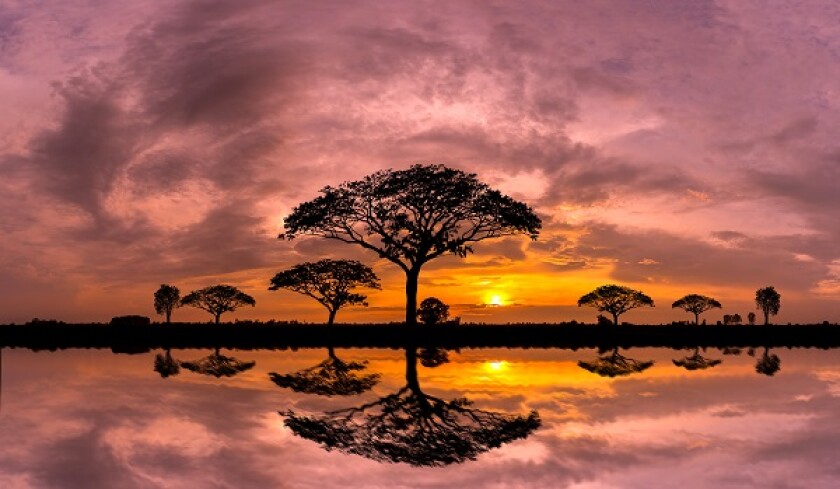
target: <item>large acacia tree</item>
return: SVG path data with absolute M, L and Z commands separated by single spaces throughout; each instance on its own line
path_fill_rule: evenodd
M 352 291 L 357 287 L 380 288 L 378 276 L 368 267 L 358 261 L 350 260 L 337 260 L 326 259 L 316 262 L 308 262 L 296 265 L 287 270 L 277 273 L 271 280 L 270 290 L 287 289 L 313 298 L 321 304 L 329 311 L 328 324 L 332 325 L 339 309 L 346 305 L 360 305 L 367 306 L 366 296 Z
M 423 265 L 445 254 L 454 254 L 463 258 L 473 251 L 472 244 L 486 239 L 525 233 L 535 240 L 541 227 L 541 221 L 530 207 L 507 196 L 479 181 L 475 175 L 441 165 L 415 165 L 405 170 L 382 170 L 356 181 L 346 182 L 337 187 L 326 187 L 321 190 L 321 195 L 296 207 L 285 220 L 285 231 L 279 238 L 291 239 L 301 235 L 314 235 L 358 245 L 399 266 L 406 275 L 406 324 L 416 325 L 418 279 Z
M 710 297 L 696 294 L 689 294 L 676 301 L 672 304 L 672 308 L 680 308 L 695 315 L 695 325 L 699 325 L 699 316 L 700 314 L 713 308 L 721 308 L 722 306 L 720 302 Z
M 581 297 L 578 301 L 578 306 L 591 306 L 596 308 L 600 312 L 609 312 L 613 317 L 613 324 L 618 325 L 620 315 L 632 309 L 645 306 L 654 307 L 653 299 L 641 292 L 624 286 L 610 284 L 598 287 L 593 291 Z

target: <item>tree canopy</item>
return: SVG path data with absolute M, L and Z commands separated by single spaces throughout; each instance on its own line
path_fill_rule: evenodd
M 769 286 L 757 290 L 755 298 L 756 305 L 758 309 L 762 310 L 765 319 L 764 324 L 768 326 L 770 315 L 777 315 L 780 309 L 780 295 L 773 286 Z
M 449 316 L 449 306 L 444 303 L 440 300 L 434 297 L 430 297 L 425 299 L 421 302 L 417 312 L 418 319 L 424 324 L 429 325 L 439 324 L 445 322 Z
M 178 288 L 174 286 L 166 284 L 162 284 L 158 290 L 154 294 L 154 307 L 157 314 L 165 315 L 165 320 L 168 325 L 171 321 L 171 315 L 173 310 L 180 306 L 180 292 Z
M 406 323 L 416 325 L 417 285 L 421 267 L 426 263 L 445 254 L 454 254 L 462 258 L 473 251 L 472 244 L 486 239 L 518 234 L 525 234 L 536 240 L 542 222 L 530 207 L 509 197 L 479 181 L 476 175 L 441 165 L 417 165 L 403 170 L 382 170 L 355 181 L 346 182 L 336 187 L 324 187 L 319 196 L 294 208 L 284 221 L 285 231 L 279 238 L 292 239 L 301 235 L 314 235 L 358 245 L 399 266 L 406 274 Z
M 689 294 L 676 301 L 672 304 L 672 308 L 680 308 L 695 315 L 695 324 L 699 324 L 699 318 L 700 314 L 713 308 L 721 308 L 722 306 L 720 302 L 713 298 L 697 294 Z
M 610 354 L 606 355 L 602 354 L 594 361 L 579 361 L 578 366 L 588 371 L 603 377 L 613 377 L 629 375 L 635 373 L 642 372 L 654 365 L 654 361 L 639 361 L 620 354 L 618 347 L 615 347 Z
M 329 354 L 326 360 L 313 367 L 307 368 L 291 374 L 279 374 L 275 372 L 269 373 L 270 379 L 280 387 L 287 388 L 297 392 L 327 396 L 345 396 L 356 395 L 366 392 L 371 389 L 379 382 L 380 374 L 376 373 L 361 375 L 356 373 L 367 369 L 367 362 L 345 362 L 336 356 L 333 349 L 329 347 Z
M 610 284 L 598 287 L 593 291 L 581 297 L 578 301 L 578 306 L 588 306 L 595 307 L 600 312 L 607 312 L 613 315 L 613 324 L 617 326 L 620 315 L 632 309 L 645 306 L 654 307 L 653 299 L 641 292 L 628 287 Z
M 324 306 L 329 312 L 328 324 L 333 324 L 337 311 L 345 305 L 358 305 L 367 306 L 366 295 L 352 292 L 356 287 L 366 287 L 374 289 L 380 289 L 379 279 L 369 267 L 355 260 L 337 260 L 325 259 L 315 262 L 307 262 L 296 265 L 287 270 L 277 273 L 271 280 L 270 290 L 287 289 L 311 297 Z
M 192 306 L 206 311 L 214 316 L 216 325 L 220 323 L 221 314 L 234 311 L 240 307 L 246 305 L 255 306 L 255 299 L 237 288 L 229 285 L 220 284 L 193 291 L 181 300 L 182 305 Z

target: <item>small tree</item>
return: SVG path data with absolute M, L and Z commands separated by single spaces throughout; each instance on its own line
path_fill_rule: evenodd
M 755 324 L 756 316 L 754 312 L 750 312 L 747 316 L 748 322 L 750 325 L 754 325 Z
M 640 291 L 635 290 L 622 286 L 609 284 L 599 287 L 593 291 L 581 297 L 578 301 L 578 306 L 588 306 L 595 307 L 600 312 L 607 312 L 613 315 L 613 325 L 618 325 L 619 316 L 624 313 L 632 309 L 645 306 L 654 307 L 654 303 L 652 299 Z
M 711 297 L 695 294 L 689 294 L 676 301 L 672 304 L 672 308 L 680 308 L 695 315 L 695 325 L 699 325 L 699 318 L 700 314 L 713 308 L 722 308 L 721 303 Z
M 417 317 L 424 325 L 433 325 L 445 322 L 449 316 L 449 306 L 438 299 L 434 297 L 429 297 L 422 301 L 417 311 Z
M 474 251 L 471 244 L 487 239 L 523 233 L 536 240 L 542 222 L 531 208 L 480 182 L 475 175 L 441 165 L 415 165 L 405 170 L 382 170 L 357 181 L 346 182 L 337 187 L 324 187 L 319 197 L 299 205 L 284 220 L 285 231 L 279 238 L 292 239 L 300 235 L 314 235 L 358 245 L 397 265 L 406 275 L 406 324 L 416 325 L 418 281 L 422 265 L 445 254 L 452 254 L 463 257 Z
M 255 306 L 255 299 L 237 288 L 233 286 L 220 284 L 193 291 L 181 300 L 181 305 L 192 306 L 206 311 L 213 315 L 216 324 L 220 324 L 220 318 L 223 313 L 234 311 L 240 307 L 246 305 Z
M 158 290 L 154 294 L 154 307 L 157 314 L 165 315 L 166 324 L 171 323 L 171 315 L 173 310 L 180 306 L 180 290 L 175 286 L 166 284 L 162 284 Z
M 375 289 L 380 289 L 379 279 L 371 269 L 358 261 L 348 260 L 335 260 L 325 259 L 314 263 L 308 262 L 296 265 L 289 269 L 276 274 L 271 280 L 270 290 L 287 289 L 313 298 L 325 307 L 329 312 L 328 325 L 332 325 L 339 309 L 346 305 L 358 305 L 367 306 L 366 295 L 351 292 L 355 287 L 367 287 Z
M 777 315 L 780 309 L 780 295 L 773 286 L 757 289 L 755 299 L 757 309 L 762 310 L 765 319 L 763 324 L 768 325 L 770 315 Z

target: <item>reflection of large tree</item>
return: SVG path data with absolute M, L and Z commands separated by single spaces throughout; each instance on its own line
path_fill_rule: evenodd
M 317 365 L 291 374 L 280 375 L 274 372 L 268 373 L 271 380 L 279 386 L 298 392 L 328 396 L 345 396 L 361 394 L 373 388 L 379 381 L 380 374 L 368 374 L 362 375 L 356 374 L 367 368 L 367 362 L 346 362 L 337 357 L 333 348 L 328 347 L 328 358 Z
M 170 349 L 166 347 L 165 354 L 156 354 L 154 361 L 154 371 L 158 373 L 163 378 L 178 375 L 180 372 L 180 363 L 172 357 Z
M 534 410 L 525 416 L 486 411 L 472 407 L 472 403 L 464 397 L 447 401 L 421 391 L 417 374 L 417 354 L 415 348 L 407 348 L 406 353 L 406 385 L 395 393 L 361 406 L 329 412 L 319 416 L 301 416 L 292 411 L 280 412 L 286 417 L 285 424 L 297 435 L 320 443 L 328 450 L 337 450 L 366 457 L 377 461 L 406 463 L 417 466 L 440 466 L 472 460 L 482 453 L 517 439 L 524 438 L 540 426 L 540 418 Z
M 690 371 L 697 370 L 701 370 L 713 367 L 723 362 L 721 360 L 708 358 L 701 355 L 699 351 L 699 347 L 696 347 L 693 354 L 680 359 L 676 359 L 672 360 L 674 365 L 685 368 L 685 369 Z
M 780 359 L 777 355 L 769 353 L 769 348 L 765 347 L 761 358 L 757 360 L 755 367 L 756 372 L 768 376 L 772 376 L 780 370 Z
M 619 353 L 619 348 L 615 347 L 610 354 L 605 354 L 601 353 L 597 359 L 593 361 L 579 361 L 578 365 L 582 368 L 588 371 L 604 377 L 612 377 L 628 375 L 646 370 L 654 364 L 654 361 L 640 361 L 630 358 L 624 356 Z
M 231 377 L 254 367 L 255 361 L 241 361 L 233 357 L 229 357 L 221 354 L 218 347 L 214 352 L 208 356 L 194 361 L 184 362 L 180 362 L 181 367 L 200 374 L 217 377 Z

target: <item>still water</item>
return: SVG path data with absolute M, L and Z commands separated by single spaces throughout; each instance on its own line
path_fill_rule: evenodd
M 771 487 L 840 488 L 840 355 L 833 349 L 680 350 L 636 348 L 610 351 L 545 349 L 377 350 L 324 348 L 287 351 L 172 350 L 136 355 L 114 354 L 106 350 L 66 350 L 54 352 L 3 349 L 0 408 L 0 487 L 216 488 L 265 487 L 300 488 L 648 488 L 652 487 L 715 488 Z

